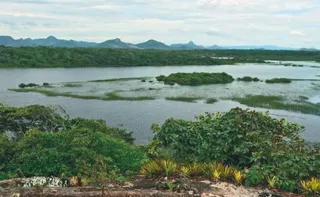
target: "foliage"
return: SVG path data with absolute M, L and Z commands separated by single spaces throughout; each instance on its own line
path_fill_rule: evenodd
M 146 164 L 141 170 L 140 173 L 145 176 L 149 177 L 156 176 L 164 176 L 169 177 L 175 174 L 178 170 L 178 166 L 176 162 L 169 160 L 162 159 L 160 160 L 155 160 L 150 163 Z
M 196 121 L 191 121 L 168 119 L 161 127 L 154 125 L 153 128 L 155 135 L 152 150 L 160 155 L 162 151 L 172 153 L 171 157 L 183 162 L 207 162 L 218 161 L 240 167 L 241 168 L 249 168 L 247 185 L 258 184 L 264 181 L 264 177 L 269 176 L 275 176 L 282 180 L 289 182 L 293 180 L 300 180 L 307 177 L 314 176 L 318 176 L 318 170 L 320 167 L 320 149 L 307 145 L 299 135 L 303 130 L 302 126 L 297 124 L 288 122 L 284 119 L 274 119 L 268 115 L 270 114 L 235 108 L 226 113 L 207 114 L 202 116 L 197 117 Z
M 0 106 L 0 133 L 6 133 L 4 132 L 10 133 L 11 137 L 16 138 L 21 137 L 24 133 L 30 129 L 37 129 L 41 131 L 55 132 L 61 130 L 69 128 L 68 117 L 66 114 L 63 118 L 63 114 L 59 114 L 55 109 L 38 105 L 33 105 L 25 107 L 17 108 L 19 107 L 14 107 Z
M 307 181 L 301 181 L 301 184 L 303 189 L 306 193 L 313 194 L 320 193 L 320 180 L 317 179 L 313 177 L 311 180 Z
M 68 130 L 72 128 L 76 129 L 87 128 L 91 129 L 92 131 L 104 133 L 116 138 L 125 140 L 126 142 L 133 143 L 134 139 L 132 136 L 132 133 L 129 133 L 124 130 L 116 128 L 111 128 L 107 126 L 105 121 L 101 120 L 92 120 L 81 118 L 70 119 L 69 117 L 63 109 L 59 107 L 47 107 L 38 105 L 34 105 L 23 107 L 11 107 L 0 105 L 0 133 L 4 133 L 8 134 L 11 138 L 18 139 L 22 137 L 24 133 L 31 129 L 36 129 L 40 131 L 53 132 L 64 130 Z
M 21 139 L 14 144 L 14 151 L 12 160 L 8 163 L 7 170 L 12 171 L 19 169 L 27 176 L 59 176 L 62 174 L 69 176 L 80 175 L 86 177 L 91 177 L 92 172 L 103 172 L 121 174 L 127 175 L 138 171 L 147 159 L 145 155 L 139 149 L 120 140 L 103 133 L 84 128 L 85 129 L 72 129 L 68 131 L 62 131 L 54 133 L 42 132 L 35 130 L 28 131 Z
M 266 178 L 266 179 L 268 183 L 269 187 L 269 188 L 273 189 L 271 188 L 275 188 L 277 180 L 277 177 L 275 176 L 274 175 L 271 179 L 268 175 Z
M 169 84 L 167 85 L 178 83 L 176 84 L 182 85 L 195 86 L 199 85 L 218 84 L 223 84 L 230 83 L 234 81 L 233 77 L 224 72 L 222 73 L 199 73 L 196 72 L 192 73 L 173 73 L 166 77 L 160 76 L 156 77 L 158 81 L 162 81 L 166 84 Z
M 215 181 L 219 181 L 219 180 L 221 176 L 221 172 L 217 171 L 219 170 L 214 170 L 212 174 L 212 180 Z
M 24 88 L 33 87 L 37 87 L 40 85 L 33 83 L 26 84 L 22 83 L 20 85 L 19 83 L 19 88 Z
M 290 83 L 293 81 L 291 79 L 283 78 L 274 78 L 272 79 L 266 80 L 265 82 L 270 84 L 277 83 Z
M 254 82 L 258 82 L 261 80 L 256 77 L 244 76 L 246 77 L 238 78 L 236 79 L 239 81 L 252 82 L 253 81 Z
M 233 174 L 233 176 L 237 184 L 240 184 L 238 185 L 242 184 L 244 178 L 244 174 L 241 173 L 241 171 L 234 171 Z

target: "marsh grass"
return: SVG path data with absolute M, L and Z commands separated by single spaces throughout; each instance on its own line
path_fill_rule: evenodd
M 217 102 L 218 100 L 214 98 L 208 98 L 206 101 L 207 104 L 212 104 Z
M 187 102 L 194 103 L 198 100 L 204 99 L 201 97 L 186 97 L 180 96 L 178 97 L 167 97 L 164 99 L 171 101 L 176 101 Z
M 107 97 L 102 100 L 109 100 L 109 101 L 113 100 L 117 100 L 132 101 L 136 101 L 151 100 L 155 100 L 155 98 L 153 97 L 148 96 L 132 97 L 124 97 L 117 94 L 117 91 L 112 92 L 106 94 Z
M 96 80 L 92 80 L 87 82 L 112 82 L 121 81 L 125 81 L 140 80 L 142 82 L 146 82 L 147 79 L 150 79 L 150 77 L 136 77 L 132 78 L 116 78 L 112 79 Z
M 243 98 L 239 97 L 230 98 L 232 100 L 248 106 L 253 107 L 259 107 L 269 109 L 277 109 L 290 111 L 299 112 L 306 114 L 309 114 L 320 115 L 320 104 L 315 104 L 308 102 L 304 100 L 300 103 L 299 104 L 295 103 L 285 103 L 285 98 L 280 96 L 276 96 L 256 95 L 249 95 Z
M 105 97 L 101 96 L 80 95 L 79 95 L 68 92 L 58 92 L 46 90 L 43 90 L 38 88 L 34 88 L 32 89 L 9 89 L 7 90 L 12 91 L 26 93 L 30 92 L 39 93 L 49 97 L 59 97 L 59 96 L 63 97 L 67 97 L 79 99 L 94 100 L 114 101 L 136 101 L 149 100 L 153 100 L 156 98 L 150 97 L 123 97 L 116 94 L 116 92 L 107 93 Z
M 82 84 L 70 83 L 66 83 L 62 85 L 65 87 L 74 88 L 83 87 L 83 85 Z

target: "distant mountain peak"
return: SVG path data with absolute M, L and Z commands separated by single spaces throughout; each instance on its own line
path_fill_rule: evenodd
M 53 36 L 50 36 L 45 39 L 50 40 L 54 40 L 52 41 L 59 40 L 57 38 Z

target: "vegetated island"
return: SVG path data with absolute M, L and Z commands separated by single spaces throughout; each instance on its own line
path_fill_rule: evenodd
M 170 85 L 178 84 L 181 85 L 196 86 L 200 85 L 219 84 L 225 84 L 230 83 L 234 81 L 234 78 L 226 73 L 225 72 L 221 73 L 205 73 L 203 72 L 199 73 L 196 72 L 192 73 L 175 73 L 171 74 L 168 76 L 161 75 L 157 77 L 156 76 L 157 81 L 163 81 L 165 84 Z
M 171 194 L 175 196 L 213 195 L 219 191 L 210 189 L 210 185 L 217 186 L 223 182 L 250 187 L 270 188 L 270 190 L 258 190 L 257 195 L 266 192 L 266 196 L 282 190 L 281 194 L 291 196 L 290 191 L 299 194 L 308 194 L 317 196 L 320 191 L 320 179 L 319 175 L 320 161 L 320 146 L 306 143 L 299 135 L 303 130 L 303 126 L 289 122 L 284 119 L 275 119 L 264 113 L 236 108 L 232 109 L 226 113 L 206 114 L 199 116 L 193 121 L 169 118 L 163 125 L 152 125 L 155 135 L 148 145 L 143 146 L 135 144 L 131 134 L 124 130 L 110 127 L 102 120 L 93 120 L 81 118 L 71 118 L 61 110 L 36 105 L 24 107 L 11 107 L 0 105 L 0 159 L 1 163 L 0 180 L 8 180 L 0 182 L 0 192 L 14 192 L 22 196 L 27 196 L 25 192 L 32 196 L 49 196 L 47 187 L 55 187 L 55 193 L 60 192 L 64 186 L 66 192 L 68 187 L 76 187 L 77 192 L 95 192 L 93 196 L 131 196 L 136 191 L 131 188 L 137 187 L 143 189 L 138 191 L 148 196 L 145 191 L 154 193 L 160 190 L 157 196 L 167 196 Z M 30 190 L 18 188 L 22 186 L 31 188 Z M 208 180 L 202 183 L 198 180 Z
M 8 47 L 0 46 L 0 68 L 23 67 L 21 68 L 74 67 L 94 67 L 147 66 L 167 66 L 190 65 L 227 65 L 239 63 L 266 63 L 266 60 L 308 61 L 320 61 L 320 52 L 302 51 L 279 51 L 257 50 L 177 50 L 125 49 L 91 48 L 70 48 L 48 47 Z M 220 57 L 233 57 L 231 58 L 218 58 Z

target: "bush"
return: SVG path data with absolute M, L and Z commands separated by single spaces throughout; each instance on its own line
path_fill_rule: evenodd
M 44 87 L 49 86 L 50 86 L 50 84 L 45 82 L 43 84 Z
M 233 77 L 229 75 L 226 73 L 199 73 L 193 72 L 195 73 L 178 73 L 170 74 L 170 75 L 166 77 L 162 75 L 158 76 L 157 79 L 159 81 L 164 81 L 165 84 L 169 85 L 173 85 L 176 83 L 180 85 L 184 85 L 195 86 L 199 85 L 218 84 L 223 84 L 230 83 L 234 81 Z
M 306 177 L 313 176 L 319 176 L 317 171 L 320 167 L 320 149 L 309 147 L 299 135 L 303 131 L 303 127 L 297 124 L 288 122 L 284 119 L 279 120 L 271 118 L 268 114 L 236 108 L 226 113 L 208 114 L 198 117 L 196 121 L 190 121 L 169 119 L 160 127 L 154 124 L 153 128 L 155 136 L 150 146 L 150 153 L 159 156 L 164 152 L 169 153 L 171 157 L 183 162 L 207 162 L 218 161 L 243 168 L 248 168 L 254 171 L 258 171 L 262 176 L 267 175 L 270 177 L 276 176 L 283 180 L 299 180 Z
M 80 174 L 81 176 L 90 177 L 92 173 L 101 172 L 106 172 L 110 174 L 114 173 L 124 175 L 138 172 L 147 160 L 146 156 L 137 147 L 128 144 L 122 141 L 100 132 L 95 132 L 88 129 L 74 129 L 69 131 L 63 131 L 55 133 L 48 133 L 35 130 L 30 131 L 15 144 L 13 159 L 9 163 L 7 168 L 11 171 L 19 169 L 27 176 L 60 176 L 64 174 L 68 176 L 74 176 Z
M 293 81 L 291 79 L 283 78 L 272 78 L 274 79 L 267 80 L 264 82 L 272 84 L 275 83 L 290 83 Z
M 26 84 L 22 83 L 20 85 L 19 83 L 19 88 L 24 88 L 28 87 Z

